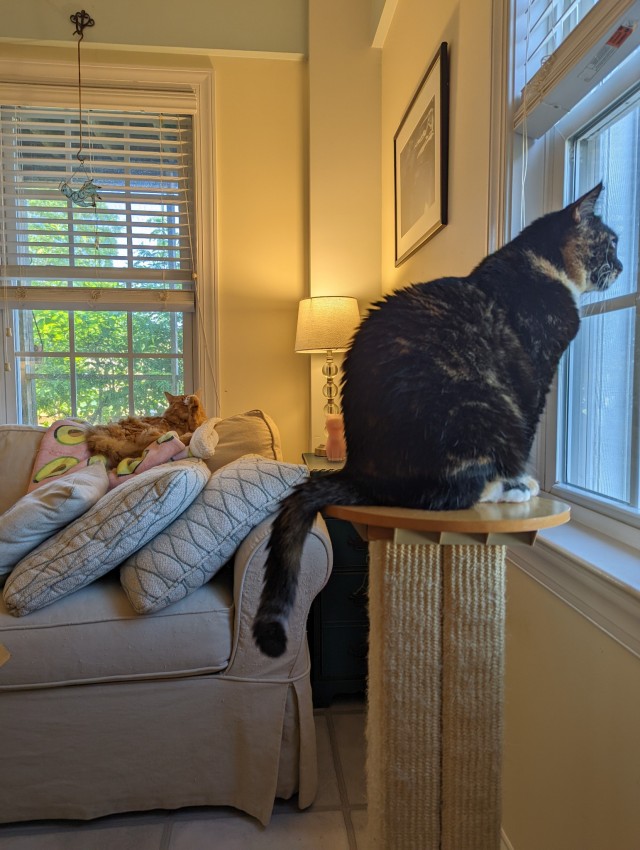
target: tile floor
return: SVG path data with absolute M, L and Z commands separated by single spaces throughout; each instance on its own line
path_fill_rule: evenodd
M 364 703 L 354 698 L 336 699 L 330 708 L 315 710 L 319 769 L 319 788 L 315 804 L 304 812 L 298 811 L 295 801 L 277 801 L 269 827 L 264 828 L 254 819 L 229 808 L 197 808 L 168 812 L 163 811 L 113 816 L 89 822 L 52 821 L 0 826 L 0 850 L 295 850 L 364 850 L 363 838 L 366 819 L 366 805 L 364 767 L 365 752 L 364 733 Z

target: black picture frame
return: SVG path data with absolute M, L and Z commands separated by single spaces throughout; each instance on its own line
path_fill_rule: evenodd
M 448 223 L 448 158 L 449 136 L 449 54 L 447 42 L 442 42 L 411 100 L 394 136 L 395 226 L 395 266 L 399 265 Z

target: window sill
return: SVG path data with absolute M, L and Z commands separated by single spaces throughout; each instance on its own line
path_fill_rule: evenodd
M 534 547 L 510 549 L 509 560 L 635 655 L 640 657 L 640 553 L 632 547 L 617 541 L 572 520 L 566 525 L 540 532 Z

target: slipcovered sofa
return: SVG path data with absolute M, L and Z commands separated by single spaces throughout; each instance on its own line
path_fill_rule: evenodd
M 252 642 L 251 627 L 259 597 L 274 505 L 271 514 L 248 531 L 229 561 L 202 586 L 151 613 L 137 613 L 121 582 L 120 567 L 33 610 L 16 608 L 10 585 L 19 586 L 9 575 L 0 607 L 0 822 L 60 818 L 87 819 L 118 812 L 205 805 L 226 805 L 240 808 L 267 825 L 276 797 L 288 798 L 297 793 L 300 809 L 310 805 L 316 793 L 317 767 L 306 630 L 309 605 L 328 579 L 331 568 L 331 548 L 323 520 L 319 517 L 305 545 L 298 597 L 290 622 L 290 638 L 286 654 L 277 660 L 263 656 Z M 213 458 L 207 460 L 211 482 L 246 454 L 282 462 L 278 433 L 271 419 L 259 410 L 218 422 L 219 443 Z M 0 493 L 0 518 L 26 491 L 31 469 L 44 429 L 0 425 L 0 465 L 3 483 Z M 165 543 L 184 531 L 189 508 L 135 554 L 134 566 L 163 536 Z

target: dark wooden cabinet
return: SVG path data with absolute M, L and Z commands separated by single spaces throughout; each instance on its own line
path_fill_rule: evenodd
M 368 547 L 350 523 L 327 517 L 326 521 L 332 544 L 334 561 L 332 573 L 327 584 L 314 601 L 310 613 L 308 631 L 311 655 L 311 677 L 314 705 L 321 707 L 328 706 L 335 695 L 364 692 L 366 687 L 368 636 L 367 594 L 368 590 Z

